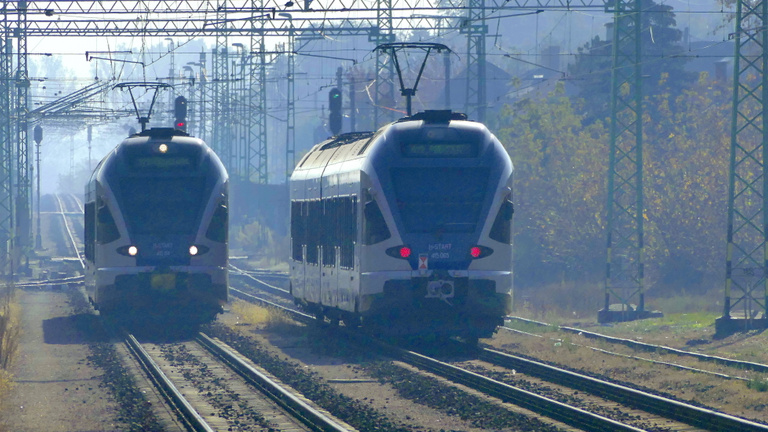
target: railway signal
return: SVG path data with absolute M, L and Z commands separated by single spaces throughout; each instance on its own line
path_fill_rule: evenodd
M 341 113 L 342 103 L 342 92 L 337 88 L 332 88 L 329 93 L 329 128 L 334 136 L 340 133 L 342 126 L 342 117 Z
M 174 110 L 175 120 L 174 127 L 179 130 L 186 132 L 187 126 L 186 118 L 187 114 L 187 99 L 183 96 L 178 96 L 175 100 L 174 106 Z

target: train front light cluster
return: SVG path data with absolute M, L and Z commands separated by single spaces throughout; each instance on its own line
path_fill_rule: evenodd
M 407 259 L 411 256 L 412 250 L 409 246 L 405 245 L 402 245 L 389 248 L 385 251 L 386 254 L 394 258 Z
M 477 245 L 469 248 L 469 254 L 472 259 L 476 259 L 483 258 L 492 254 L 494 249 L 484 246 Z
M 209 250 L 209 248 L 205 246 L 201 245 L 191 245 L 188 250 L 190 256 L 198 256 L 207 253 Z
M 117 252 L 122 255 L 133 257 L 137 256 L 139 251 L 137 246 L 133 245 L 128 245 L 130 246 L 124 246 L 117 249 Z

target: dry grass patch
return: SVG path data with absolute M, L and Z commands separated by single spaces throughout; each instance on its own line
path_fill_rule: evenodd
M 269 330 L 278 330 L 289 326 L 293 327 L 296 323 L 288 317 L 285 313 L 275 309 L 260 306 L 240 301 L 236 301 L 232 306 L 231 312 L 238 317 L 238 324 L 252 325 L 261 328 Z
M 10 368 L 15 354 L 18 348 L 21 329 L 20 328 L 20 308 L 18 304 L 14 302 L 14 293 L 12 287 L 6 287 L 0 297 L 0 369 L 6 370 Z
M 0 289 L 0 408 L 5 406 L 5 399 L 13 386 L 13 377 L 8 370 L 11 366 L 18 348 L 21 331 L 20 326 L 20 307 L 14 300 L 14 289 L 11 285 Z M 4 431 L 2 423 L 0 424 L 0 431 Z

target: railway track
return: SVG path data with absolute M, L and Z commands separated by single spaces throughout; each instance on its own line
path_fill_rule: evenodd
M 121 338 L 129 353 L 133 356 L 168 407 L 181 422 L 185 429 L 192 431 L 239 430 L 261 429 L 274 430 L 340 432 L 350 430 L 309 404 L 222 343 L 202 333 L 195 335 L 193 340 L 164 343 L 142 342 L 135 336 L 121 329 Z M 57 213 L 61 215 L 66 238 L 73 255 L 77 256 L 80 265 L 84 267 L 70 216 L 82 214 L 82 207 L 76 197 L 56 195 Z M 67 283 L 82 282 L 82 276 L 52 281 L 42 281 L 38 284 Z
M 768 364 L 738 360 L 688 351 L 661 345 L 646 343 L 624 338 L 609 336 L 574 327 L 564 326 L 556 326 L 556 328 L 565 333 L 576 334 L 591 339 L 628 347 L 640 351 L 655 353 L 664 353 L 673 354 L 680 357 L 687 357 L 701 361 L 728 367 L 738 371 L 752 371 L 762 373 L 768 373 Z M 250 280 L 261 290 L 269 293 L 274 296 L 292 299 L 288 290 L 279 286 L 286 284 L 288 275 L 281 272 L 253 270 L 249 271 L 232 266 L 232 274 L 244 280 Z M 732 379 L 749 381 L 749 378 L 740 377 L 733 374 L 725 374 L 692 367 L 680 364 L 627 355 L 608 350 L 604 348 L 588 347 L 589 348 L 610 355 L 623 357 L 693 372 L 713 375 L 725 379 Z M 524 318 L 511 316 L 506 321 L 517 321 L 544 327 L 554 327 L 549 324 Z M 510 331 L 531 335 L 529 333 L 501 326 L 500 331 Z M 271 283 L 265 280 L 268 277 L 276 281 Z
M 560 393 L 587 393 L 591 396 L 587 402 L 571 404 L 531 392 L 485 375 L 500 375 L 479 373 L 448 362 L 443 362 L 420 353 L 373 341 L 358 333 L 349 333 L 348 337 L 354 338 L 363 346 L 375 345 L 388 356 L 506 402 L 510 402 L 537 413 L 583 430 L 659 430 L 768 431 L 768 426 L 715 411 L 695 406 L 603 380 L 553 367 L 542 363 L 486 348 L 478 349 L 477 361 L 488 365 L 479 369 L 501 368 L 518 376 L 522 374 L 555 385 Z M 622 412 L 626 414 L 614 417 L 629 417 L 633 419 L 625 423 L 590 411 L 596 407 L 598 412 Z M 313 317 L 287 309 L 286 313 L 292 314 L 297 320 L 308 323 L 314 321 Z M 237 294 L 251 302 L 261 302 L 265 301 L 247 293 Z M 261 288 L 265 283 L 252 274 L 250 278 Z M 272 302 L 265 302 L 270 307 L 286 308 Z
M 66 237 L 69 241 L 67 243 L 72 253 L 78 260 L 83 269 L 85 265 L 76 240 L 76 231 L 73 227 L 73 222 L 69 219 L 74 215 L 81 217 L 82 215 L 82 207 L 77 198 L 70 194 L 65 198 L 63 199 L 61 195 L 57 194 L 55 196 L 58 208 L 57 213 L 61 215 Z M 75 206 L 74 211 L 69 207 Z M 69 203 L 65 205 L 64 199 Z
M 269 429 L 297 431 L 345 431 L 350 430 L 306 402 L 221 342 L 200 333 L 193 340 L 167 343 L 140 342 L 134 335 L 124 334 L 125 343 L 158 388 L 168 403 L 179 415 L 187 429 L 196 431 Z
M 565 333 L 576 334 L 591 339 L 624 346 L 640 351 L 673 354 L 680 357 L 687 357 L 695 359 L 702 362 L 706 362 L 720 365 L 739 370 L 746 370 L 764 373 L 768 373 L 768 365 L 762 363 L 743 361 L 722 357 L 693 352 L 661 345 L 652 344 L 619 337 L 610 336 L 573 327 L 565 326 L 553 326 L 549 324 L 524 318 L 516 317 L 508 317 L 508 321 L 517 321 L 544 327 L 553 327 Z M 691 368 L 666 362 L 657 362 L 668 366 L 685 368 L 690 370 Z M 736 380 L 740 378 L 729 375 L 722 377 Z M 696 370 L 696 372 L 711 373 L 710 371 Z M 504 331 L 518 331 L 504 327 Z M 640 359 L 641 360 L 653 361 L 654 360 Z
M 477 355 L 477 362 L 527 375 L 561 386 L 571 388 L 576 392 L 585 392 L 624 405 L 618 410 L 631 411 L 632 421 L 616 420 L 587 409 L 581 404 L 571 404 L 510 385 L 503 380 L 491 378 L 481 371 L 477 372 L 450 362 L 443 362 L 420 353 L 365 339 L 359 342 L 370 346 L 374 344 L 389 357 L 406 363 L 421 370 L 444 378 L 502 401 L 512 403 L 555 420 L 583 430 L 717 430 L 763 430 L 768 431 L 766 426 L 717 412 L 696 407 L 589 377 L 583 376 L 489 349 L 481 349 Z M 285 275 L 268 272 L 244 271 L 233 266 L 232 271 L 237 277 L 258 285 L 260 290 L 268 290 L 276 297 L 285 299 L 290 296 L 287 290 L 265 281 L 268 277 L 276 280 L 285 279 Z M 297 320 L 313 323 L 314 318 L 306 315 L 297 315 L 292 311 L 288 310 Z M 252 301 L 266 302 L 235 289 L 234 294 Z M 604 405 L 602 411 L 617 410 L 616 405 Z M 336 430 L 330 428 L 342 426 L 325 426 L 315 429 L 310 430 Z M 345 337 L 356 338 L 365 337 L 356 332 Z M 208 430 L 203 426 L 190 426 L 191 430 Z M 286 309 L 282 305 L 272 302 L 268 306 Z M 193 352 L 187 342 L 183 351 Z M 635 410 L 643 410 L 651 414 L 638 414 Z M 205 357 L 200 352 L 195 351 L 195 357 Z

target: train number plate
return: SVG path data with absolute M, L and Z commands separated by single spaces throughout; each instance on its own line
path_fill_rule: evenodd
M 155 290 L 171 290 L 175 288 L 176 279 L 176 275 L 172 273 L 160 273 L 156 274 L 151 274 L 151 288 Z

